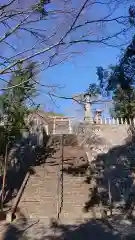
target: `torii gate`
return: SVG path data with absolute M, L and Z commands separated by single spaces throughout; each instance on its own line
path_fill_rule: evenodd
M 71 123 L 74 118 L 75 117 L 67 116 L 62 116 L 64 117 L 60 116 L 52 116 L 49 118 L 53 119 L 53 125 L 52 134 L 63 134 L 65 133 L 72 134 L 72 123 Z M 61 127 L 62 123 L 66 122 L 67 124 L 67 126 L 63 126 L 65 127 L 61 129 L 57 129 L 57 122 L 59 122 L 59 127 Z

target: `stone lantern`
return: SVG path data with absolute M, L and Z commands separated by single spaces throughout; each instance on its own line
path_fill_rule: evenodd
M 99 109 L 98 108 L 95 112 L 94 122 L 98 124 L 99 123 L 101 123 L 102 115 L 103 110 Z
M 84 114 L 84 120 L 90 122 L 92 122 L 92 117 L 91 102 L 91 98 L 90 94 L 84 94 L 84 103 L 85 101 L 84 107 L 84 111 L 85 109 Z

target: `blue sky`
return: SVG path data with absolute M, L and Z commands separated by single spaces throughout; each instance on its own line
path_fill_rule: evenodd
M 43 81 L 44 83 L 47 78 L 47 82 L 65 85 L 65 88 L 60 91 L 59 90 L 59 95 L 64 96 L 73 96 L 74 94 L 84 92 L 88 87 L 90 83 L 95 82 L 97 81 L 96 68 L 98 66 L 102 66 L 105 68 L 107 68 L 109 64 L 115 64 L 118 60 L 118 58 L 120 50 L 116 48 L 112 48 L 104 46 L 100 46 L 99 48 L 98 46 L 93 49 L 89 49 L 89 51 L 88 52 L 83 54 L 83 56 L 79 56 L 75 58 L 74 62 L 71 61 L 54 67 L 48 70 L 41 74 L 42 83 Z M 56 106 L 50 102 L 50 110 L 56 111 L 60 113 L 63 113 L 67 115 L 77 116 L 77 117 L 81 115 L 82 111 L 80 106 L 77 104 L 73 104 L 73 102 L 69 100 L 62 100 L 57 99 L 56 102 L 57 106 Z M 38 100 L 44 107 L 45 105 L 44 98 L 41 94 L 39 98 L 38 96 Z M 104 104 L 99 107 L 104 108 Z M 76 111 L 77 109 L 79 110 L 80 108 L 80 111 Z

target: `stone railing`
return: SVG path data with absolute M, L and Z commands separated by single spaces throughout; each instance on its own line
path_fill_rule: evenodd
M 77 133 L 79 128 L 79 132 L 84 133 L 84 131 L 86 132 L 89 128 L 89 126 L 90 124 L 95 125 L 118 125 L 116 126 L 123 125 L 129 125 L 134 124 L 135 126 L 135 119 L 131 120 L 132 119 L 128 119 L 116 118 L 118 119 L 110 118 L 102 118 L 98 120 L 95 121 L 95 119 L 90 119 L 93 121 L 83 121 L 79 122 L 78 120 L 74 118 L 75 119 L 70 118 L 68 119 L 64 119 L 64 118 L 59 121 L 59 126 L 57 124 L 58 119 L 55 119 L 54 117 L 53 125 L 53 129 L 52 134 L 58 134 L 62 133 L 71 134 L 75 134 L 76 130 L 77 131 Z M 65 125 L 63 125 L 64 122 L 68 123 Z M 61 125 L 62 128 L 60 128 Z
M 116 118 L 117 119 L 111 118 L 102 118 L 98 120 L 97 121 L 93 119 L 93 123 L 102 125 L 106 124 L 105 125 L 107 124 L 108 125 L 129 125 L 134 124 L 135 126 L 135 117 L 134 119 L 130 119 Z

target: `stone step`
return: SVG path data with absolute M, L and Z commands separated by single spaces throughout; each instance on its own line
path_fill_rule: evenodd
M 27 198 L 29 197 L 24 197 L 21 201 L 21 202 L 26 204 L 26 203 L 30 204 L 34 203 L 32 204 L 39 204 L 40 203 L 41 204 L 41 197 L 43 200 L 42 201 L 44 201 L 44 203 L 50 202 L 54 202 L 57 201 L 58 197 L 54 195 L 53 196 L 49 195 L 51 196 L 47 196 L 43 197 L 45 196 L 41 196 L 38 198 L 31 198 L 33 197 L 29 198 L 31 197 Z
M 35 188 L 35 189 L 39 187 L 42 189 L 42 188 L 45 189 L 43 188 L 48 188 L 50 185 L 50 189 L 52 187 L 58 186 L 58 183 L 60 187 L 62 183 L 62 182 L 59 182 L 59 183 L 56 181 L 53 182 L 51 182 L 45 183 L 47 182 L 43 183 L 43 182 L 40 184 L 36 185 L 32 183 L 31 182 L 30 186 L 27 187 L 31 188 L 29 187 L 34 188 Z M 72 184 L 68 184 L 68 182 L 64 183 L 63 183 L 63 187 L 65 187 L 65 189 L 69 187 L 71 188 L 72 185 L 72 188 L 76 189 L 80 189 L 78 188 L 83 189 L 88 189 L 89 186 L 84 184 L 81 185 L 77 183 L 75 184 L 76 183 Z
M 47 184 L 52 185 L 54 185 L 58 183 L 58 179 L 59 178 L 54 178 L 53 176 L 53 178 L 41 180 L 40 181 L 36 180 L 34 181 L 30 180 L 30 184 L 28 185 L 32 186 L 36 186 L 34 187 L 41 185 L 49 185 Z M 83 182 L 73 179 L 71 180 L 73 181 L 68 181 L 68 179 L 63 179 L 63 184 L 66 185 L 70 185 L 68 186 L 72 185 L 74 188 L 74 186 L 81 187 L 88 186 L 82 181 Z M 61 179 L 59 182 L 60 183 L 61 183 Z
M 59 182 L 57 178 L 53 178 L 53 180 L 51 179 L 47 180 L 49 179 L 46 179 L 42 181 L 39 182 L 35 181 L 36 182 L 33 181 L 32 180 L 30 185 L 36 186 L 41 185 L 49 185 L 47 184 L 52 185 L 54 185 L 58 183 L 58 182 L 61 183 L 62 183 L 61 180 Z M 63 179 L 63 184 L 69 186 L 67 185 L 71 186 L 72 184 L 73 188 L 75 186 L 79 187 L 83 187 L 87 185 L 83 182 L 77 181 L 73 179 L 73 181 L 69 182 L 66 178 L 64 181 Z
M 25 208 L 26 209 L 25 211 L 25 215 L 29 216 L 28 215 L 32 216 L 31 215 L 36 217 L 37 215 L 38 217 L 43 216 L 43 217 L 47 216 L 49 217 L 51 215 L 56 215 L 57 213 L 57 205 L 51 204 L 47 204 L 46 208 L 45 205 L 32 207 L 30 209 L 29 205 L 21 205 L 21 208 Z
M 58 181 L 58 178 L 49 178 L 51 179 L 47 179 L 40 181 L 30 181 L 30 184 L 29 185 L 37 186 L 40 185 L 46 185 L 48 184 L 51 185 L 49 184 L 54 185 L 58 183 L 58 182 L 61 183 L 61 180 Z M 69 182 L 68 179 L 64 179 L 63 182 L 64 185 L 75 186 L 79 187 L 86 186 L 88 186 L 82 181 L 83 182 L 73 179 L 73 180 Z

